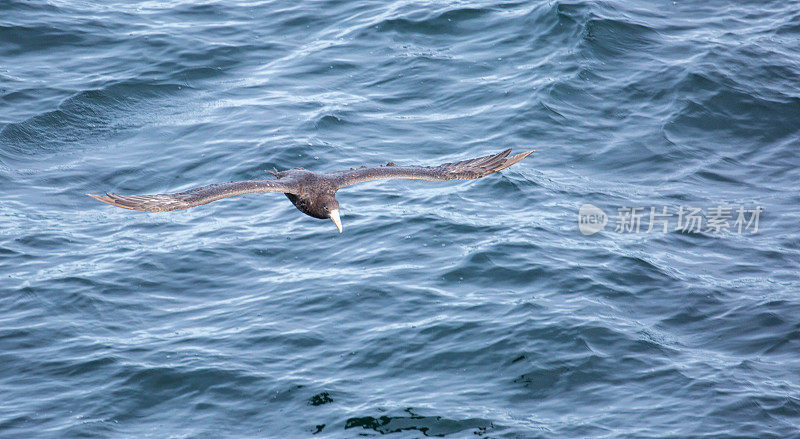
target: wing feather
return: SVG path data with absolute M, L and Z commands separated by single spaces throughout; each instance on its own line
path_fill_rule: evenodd
M 437 166 L 395 166 L 391 164 L 379 167 L 362 168 L 336 173 L 334 177 L 339 188 L 354 184 L 381 179 L 414 179 L 435 181 L 452 180 L 463 180 L 480 178 L 506 168 L 522 160 L 534 152 L 533 150 L 510 156 L 511 148 L 499 153 L 482 157 L 462 161 L 442 164 Z
M 120 195 L 106 192 L 105 196 L 86 194 L 100 201 L 122 208 L 147 212 L 163 212 L 189 208 L 209 203 L 220 199 L 249 193 L 282 192 L 292 193 L 294 189 L 291 182 L 278 180 L 252 180 L 208 185 L 181 192 L 168 194 L 140 195 Z

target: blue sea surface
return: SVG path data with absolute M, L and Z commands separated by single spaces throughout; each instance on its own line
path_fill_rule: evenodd
M 0 13 L 0 438 L 446 437 L 451 438 L 692 437 L 800 438 L 800 5 L 794 1 L 260 1 L 133 1 L 1 0 Z M 507 148 L 537 152 L 508 169 L 481 179 L 449 182 L 374 181 L 339 191 L 344 231 L 301 213 L 281 194 L 250 194 L 176 212 L 150 214 L 105 206 L 84 193 L 145 194 L 175 192 L 211 183 L 271 177 L 264 170 L 301 167 L 325 173 L 369 164 L 432 165 L 491 154 Z

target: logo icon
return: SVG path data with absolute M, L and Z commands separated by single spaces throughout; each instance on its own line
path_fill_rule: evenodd
M 608 222 L 608 217 L 601 209 L 591 204 L 584 204 L 580 206 L 578 214 L 578 228 L 583 235 L 591 235 L 603 230 Z

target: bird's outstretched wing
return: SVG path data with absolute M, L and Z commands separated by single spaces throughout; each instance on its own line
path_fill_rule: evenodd
M 220 199 L 244 194 L 264 192 L 278 192 L 293 193 L 295 189 L 293 182 L 285 180 L 255 180 L 214 184 L 191 189 L 187 191 L 169 194 L 141 195 L 120 195 L 107 192 L 105 196 L 86 194 L 98 200 L 118 207 L 147 212 L 163 212 L 189 208 L 209 203 Z
M 515 164 L 534 152 L 533 150 L 510 156 L 511 148 L 496 154 L 457 162 L 443 164 L 436 166 L 395 166 L 392 162 L 384 166 L 362 168 L 339 172 L 331 175 L 339 188 L 354 184 L 381 179 L 408 179 L 431 180 L 463 180 L 480 178 L 498 171 Z

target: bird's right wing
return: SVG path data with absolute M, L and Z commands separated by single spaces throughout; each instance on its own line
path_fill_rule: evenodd
M 381 179 L 407 179 L 430 180 L 463 180 L 480 178 L 506 168 L 520 161 L 534 152 L 533 150 L 510 156 L 511 148 L 495 154 L 452 163 L 446 163 L 436 166 L 396 166 L 392 163 L 378 167 L 365 167 L 331 174 L 339 188 L 354 184 Z
M 209 203 L 224 198 L 251 193 L 276 192 L 293 193 L 296 189 L 291 179 L 283 180 L 254 180 L 207 185 L 182 192 L 167 194 L 143 195 L 121 195 L 107 192 L 105 196 L 86 194 L 98 200 L 118 207 L 147 212 L 163 212 L 189 208 Z

